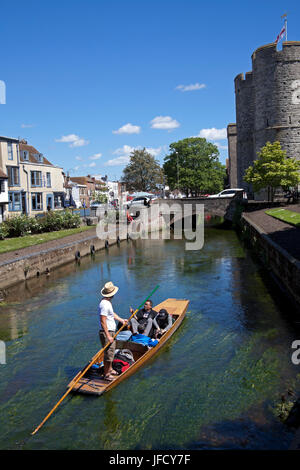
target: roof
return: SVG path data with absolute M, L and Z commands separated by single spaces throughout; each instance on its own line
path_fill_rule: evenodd
M 41 152 L 40 153 L 37 149 L 30 145 L 20 142 L 19 146 L 20 150 L 20 152 L 23 150 L 25 150 L 29 152 L 29 162 L 37 164 L 37 163 L 42 164 L 41 162 L 38 162 L 34 155 L 36 154 L 40 154 Z M 43 156 L 43 164 L 54 166 L 47 158 Z M 23 162 L 27 162 L 27 160 L 24 160 L 22 156 L 20 154 L 20 161 Z
M 79 181 L 75 181 L 73 180 L 75 179 L 71 178 L 70 177 L 69 182 L 68 184 L 72 186 L 69 187 L 73 187 L 72 184 L 73 182 L 73 186 L 75 184 L 79 186 L 83 186 L 86 187 L 86 184 L 78 182 Z
M 13 141 L 17 143 L 18 141 L 19 143 L 19 139 L 18 139 L 11 137 L 4 136 L 0 136 L 0 141 Z
M 8 177 L 0 168 L 0 178 L 3 178 L 8 179 Z
M 74 177 L 73 176 L 71 177 L 72 181 L 82 184 L 87 185 L 85 184 L 89 183 L 97 185 L 101 185 L 105 186 L 105 183 L 99 180 L 95 180 L 94 178 L 90 176 L 86 176 Z

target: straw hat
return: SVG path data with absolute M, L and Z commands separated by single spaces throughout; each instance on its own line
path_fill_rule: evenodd
M 107 282 L 104 286 L 101 291 L 101 295 L 105 297 L 111 297 L 115 295 L 118 291 L 120 289 L 111 282 Z

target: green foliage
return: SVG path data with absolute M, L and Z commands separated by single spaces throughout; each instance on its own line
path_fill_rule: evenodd
M 18 237 L 22 237 L 26 235 L 35 234 L 45 232 L 50 232 L 59 230 L 79 227 L 80 223 L 80 216 L 76 214 L 72 214 L 72 212 L 67 210 L 66 212 L 51 211 L 41 218 L 30 217 L 26 215 L 21 215 L 9 218 L 8 220 L 0 224 L 0 239 Z
M 73 214 L 70 210 L 66 210 L 63 216 L 63 229 L 74 228 L 75 228 L 79 227 L 81 222 L 80 215 L 75 213 Z
M 0 226 L 0 240 L 1 240 L 5 239 L 8 235 L 9 232 L 8 229 L 4 223 L 1 223 Z
M 100 191 L 95 191 L 92 196 L 93 202 L 100 203 L 107 203 L 108 199 L 107 193 L 109 188 L 105 187 Z
M 163 172 L 157 160 L 144 148 L 143 150 L 134 150 L 130 156 L 130 161 L 123 171 L 122 181 L 126 183 L 127 189 L 135 191 L 148 191 L 155 190 L 158 186 L 158 185 L 163 183 Z
M 3 223 L 8 233 L 7 237 L 16 237 L 23 236 L 26 234 L 31 233 L 32 219 L 33 218 L 26 216 L 28 215 L 20 215 L 18 216 L 12 217 Z
M 273 143 L 267 142 L 258 154 L 258 158 L 254 162 L 245 172 L 244 180 L 248 183 L 253 185 L 254 192 L 266 188 L 272 188 L 272 196 L 275 189 L 281 187 L 283 188 L 294 187 L 300 182 L 300 177 L 299 173 L 300 167 L 300 163 L 294 158 L 288 158 L 285 151 L 281 149 L 280 141 L 276 141 Z
M 167 182 L 171 189 L 178 189 L 184 191 L 187 195 L 190 193 L 194 196 L 198 196 L 202 193 L 213 193 L 221 191 L 224 188 L 225 168 L 219 161 L 219 153 L 218 149 L 214 144 L 207 142 L 205 138 L 192 137 L 184 139 L 174 143 L 170 144 L 170 154 L 165 157 L 165 162 L 163 167 L 165 175 L 167 176 Z
M 274 409 L 274 413 L 281 421 L 285 422 L 289 416 L 290 412 L 294 405 L 294 401 L 280 401 L 280 402 L 276 404 Z
M 43 232 L 48 232 L 65 229 L 78 227 L 80 224 L 80 216 L 77 214 L 73 214 L 69 209 L 64 212 L 56 211 L 50 211 L 41 219 L 42 229 Z

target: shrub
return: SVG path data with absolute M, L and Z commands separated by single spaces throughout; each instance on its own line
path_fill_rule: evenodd
M 63 227 L 63 216 L 61 212 L 55 212 L 49 211 L 45 216 L 40 219 L 40 222 L 42 226 L 42 231 L 45 232 L 57 231 L 62 229 Z
M 70 228 L 74 228 L 79 227 L 81 222 L 80 215 L 78 214 L 73 214 L 70 210 L 66 210 L 63 216 L 63 227 L 67 229 Z
M 44 232 L 48 232 L 79 227 L 81 222 L 80 216 L 69 211 L 63 212 L 51 211 L 41 217 L 31 217 L 24 215 L 20 215 L 9 218 L 8 220 L 0 224 L 0 239 L 23 236 L 29 234 L 34 234 Z
M 23 236 L 28 233 L 31 233 L 30 225 L 31 223 L 31 218 L 25 215 L 19 215 L 10 218 L 4 222 L 8 232 L 8 237 L 16 237 Z
M 5 239 L 8 235 L 8 233 L 9 233 L 5 223 L 1 223 L 0 226 L 0 240 L 1 240 Z

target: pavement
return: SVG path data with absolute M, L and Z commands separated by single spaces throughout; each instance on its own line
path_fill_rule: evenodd
M 244 213 L 245 216 L 257 226 L 262 229 L 269 238 L 285 250 L 296 259 L 300 261 L 300 228 L 291 225 L 274 218 L 271 216 L 266 214 L 264 209 Z M 300 204 L 291 204 L 286 206 L 280 206 L 283 208 L 300 213 Z
M 58 239 L 39 244 L 24 248 L 0 254 L 0 265 L 15 261 L 16 260 L 23 257 L 29 256 L 33 254 L 38 254 L 45 250 L 62 247 L 70 243 L 73 243 L 77 241 L 81 241 L 87 238 L 92 238 L 96 236 L 96 228 L 94 227 L 89 230 L 71 235 Z

